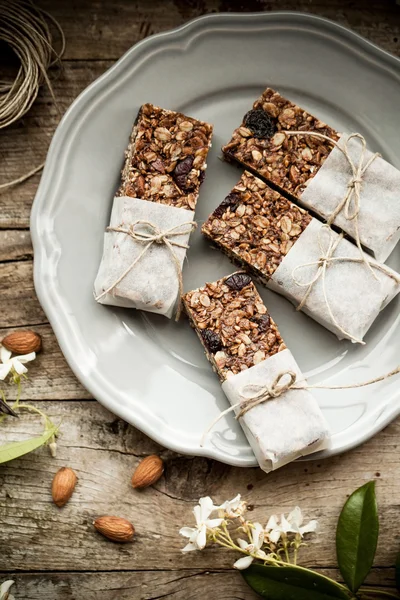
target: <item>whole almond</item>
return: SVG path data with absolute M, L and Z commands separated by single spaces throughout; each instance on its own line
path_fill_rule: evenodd
M 141 461 L 135 471 L 132 477 L 132 486 L 135 488 L 145 488 L 157 482 L 162 475 L 164 470 L 164 464 L 161 458 L 156 455 L 150 455 Z
M 7 335 L 1 342 L 4 347 L 11 352 L 17 354 L 27 354 L 40 351 L 42 345 L 41 336 L 37 333 L 30 330 L 25 330 L 23 331 L 18 331 Z
M 59 507 L 64 506 L 71 497 L 77 482 L 77 477 L 74 471 L 70 468 L 66 467 L 62 467 L 55 475 L 52 483 L 52 497 L 55 504 Z
M 103 516 L 96 519 L 93 524 L 97 531 L 110 540 L 116 542 L 123 542 L 121 543 L 132 541 L 135 531 L 134 527 L 130 522 L 123 518 L 112 516 Z

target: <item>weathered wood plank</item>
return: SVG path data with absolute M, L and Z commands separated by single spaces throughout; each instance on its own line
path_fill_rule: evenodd
M 154 0 L 150 2 L 133 3 L 128 0 L 120 0 L 111 3 L 88 0 L 74 4 L 74 11 L 67 2 L 50 0 L 41 0 L 41 5 L 52 13 L 63 26 L 67 39 L 75 41 L 67 45 L 66 58 L 71 59 L 117 59 L 135 43 L 149 35 L 176 27 L 195 17 L 211 12 L 230 11 L 254 11 L 291 10 L 315 13 L 337 21 L 361 34 L 389 51 L 395 52 L 398 48 L 398 42 L 400 27 L 400 18 L 398 8 L 393 0 L 385 0 L 366 3 L 365 0 L 356 0 L 350 3 L 345 3 L 341 0 L 330 0 L 326 3 L 322 0 L 253 0 L 245 2 L 238 0 L 201 0 L 197 1 L 173 0 Z
M 29 230 L 0 230 L 0 261 L 22 260 L 32 258 L 33 254 L 33 250 Z
M 232 563 L 232 555 L 217 549 L 181 556 L 182 541 L 178 534 L 179 526 L 192 523 L 192 507 L 200 496 L 209 495 L 218 503 L 240 492 L 251 506 L 253 519 L 265 521 L 271 512 L 287 510 L 299 503 L 308 518 L 316 517 L 320 522 L 320 531 L 302 555 L 302 564 L 322 567 L 335 566 L 334 531 L 340 509 L 349 493 L 370 479 L 378 479 L 377 491 L 381 512 L 381 534 L 375 565 L 383 567 L 393 566 L 399 540 L 393 532 L 393 523 L 397 518 L 400 489 L 397 454 L 400 425 L 399 420 L 362 447 L 344 455 L 321 462 L 294 463 L 268 476 L 258 469 L 242 469 L 230 467 L 204 458 L 185 458 L 164 450 L 135 429 L 127 425 L 93 402 L 74 402 L 70 403 L 38 403 L 57 422 L 62 421 L 58 458 L 52 460 L 46 448 L 0 467 L 0 546 L 2 550 L 2 570 L 139 570 L 181 568 L 202 570 L 228 568 Z M 126 517 L 134 523 L 137 533 L 134 543 L 121 546 L 110 543 L 93 530 L 92 522 L 95 517 L 107 513 Z M 131 488 L 130 477 L 140 457 L 159 451 L 166 461 L 166 473 L 154 487 L 138 492 Z M 79 482 L 72 499 L 66 507 L 59 509 L 52 504 L 50 493 L 51 478 L 58 468 L 66 464 L 78 473 Z M 1 427 L 2 437 L 6 440 L 25 438 L 40 428 L 35 417 L 27 416 L 18 420 L 9 418 Z M 74 552 L 64 552 L 73 541 Z
M 77 600 L 83 597 L 87 600 L 145 600 L 155 600 L 162 598 L 169 600 L 203 600 L 207 598 L 222 600 L 257 600 L 258 596 L 246 585 L 239 573 L 232 571 L 213 571 L 183 570 L 169 571 L 147 571 L 114 573 L 110 572 L 61 574 L 57 573 L 15 574 L 16 583 L 11 590 L 17 598 L 33 600 Z M 394 585 L 390 570 L 375 569 L 369 580 L 370 585 Z M 320 571 L 333 578 L 338 578 L 338 572 L 332 569 Z
M 11 181 L 29 171 L 35 166 L 44 162 L 50 142 L 61 116 L 52 102 L 48 89 L 43 87 L 40 92 L 39 96 L 29 113 L 22 119 L 8 128 L 0 131 L 0 183 Z M 79 93 L 111 66 L 112 62 L 99 61 L 94 63 L 77 62 L 64 62 L 62 71 L 53 84 L 54 92 L 62 115 Z M 29 228 L 30 209 L 41 176 L 39 172 L 24 183 L 5 190 L 0 194 L 0 228 Z
M 33 282 L 33 265 L 32 261 L 24 261 L 20 262 L 16 262 L 0 264 L 0 327 L 13 327 L 22 325 L 39 324 L 47 323 L 47 319 L 40 305 L 35 293 Z
M 23 383 L 21 398 L 31 400 L 66 400 L 91 398 L 90 394 L 78 381 L 66 363 L 50 325 L 39 325 L 31 328 L 42 336 L 43 348 L 34 361 L 27 365 L 29 370 L 28 377 Z M 3 384 L 3 388 L 8 399 L 14 399 L 16 394 L 16 386 Z M 0 329 L 0 340 L 6 335 L 21 328 L 11 328 L 9 329 Z

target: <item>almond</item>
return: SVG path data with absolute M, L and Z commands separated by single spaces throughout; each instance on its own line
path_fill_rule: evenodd
M 15 354 L 28 354 L 32 352 L 38 352 L 41 348 L 42 343 L 40 334 L 29 330 L 15 332 L 8 335 L 2 340 L 2 344 L 6 349 Z
M 71 497 L 77 482 L 77 477 L 74 471 L 70 468 L 66 467 L 62 467 L 55 475 L 52 484 L 52 495 L 54 503 L 59 507 L 61 507 L 65 505 Z
M 145 488 L 155 483 L 162 476 L 164 469 L 164 465 L 162 459 L 156 455 L 150 455 L 140 462 L 133 475 L 132 480 L 132 486 L 135 488 Z
M 95 529 L 108 539 L 115 542 L 127 542 L 132 541 L 135 531 L 134 527 L 130 522 L 123 518 L 112 516 L 103 516 L 96 519 L 93 523 Z

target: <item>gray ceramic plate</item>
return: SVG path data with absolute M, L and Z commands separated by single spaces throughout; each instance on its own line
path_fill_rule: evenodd
M 197 218 L 202 222 L 239 179 L 240 170 L 219 160 L 220 148 L 260 92 L 269 84 L 341 130 L 362 132 L 371 147 L 399 167 L 400 153 L 398 102 L 400 95 L 400 61 L 351 32 L 331 22 L 309 15 L 289 13 L 209 15 L 194 21 L 178 29 L 146 39 L 131 49 L 121 60 L 80 95 L 64 117 L 54 137 L 33 208 L 31 225 L 35 254 L 35 284 L 38 295 L 70 366 L 87 389 L 105 406 L 164 445 L 181 453 L 209 456 L 234 465 L 255 466 L 255 459 L 235 419 L 221 420 L 203 449 L 198 445 L 203 431 L 227 402 L 195 336 L 185 320 L 178 324 L 154 315 L 96 305 L 91 291 L 102 251 L 103 230 L 107 224 L 128 137 L 139 106 L 148 101 L 215 123 L 215 133 L 207 177 L 198 205 Z M 260 290 L 287 343 L 312 383 L 328 379 L 331 384 L 344 384 L 374 377 L 394 367 L 400 355 L 399 302 L 393 302 L 373 325 L 364 348 L 342 342 L 271 292 Z M 400 412 L 399 382 L 387 381 L 369 388 L 346 392 L 320 391 L 317 396 L 332 428 L 332 449 L 323 456 L 347 450 L 373 435 Z M 221 253 L 211 249 L 198 232 L 193 237 L 184 272 L 185 288 L 189 289 L 233 271 L 233 267 Z M 400 259 L 398 249 L 388 262 L 398 270 Z

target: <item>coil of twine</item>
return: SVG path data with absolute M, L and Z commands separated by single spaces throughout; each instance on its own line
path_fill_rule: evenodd
M 30 0 L 0 0 L 0 41 L 8 45 L 19 60 L 20 65 L 14 80 L 0 79 L 0 130 L 7 127 L 21 118 L 29 111 L 38 94 L 41 85 L 46 84 L 58 111 L 59 110 L 48 73 L 49 69 L 60 61 L 65 49 L 65 37 L 60 25 L 50 14 L 38 7 Z M 44 162 L 17 179 L 0 185 L 0 192 L 16 184 L 24 181 L 43 168 Z M 50 28 L 52 24 L 59 33 L 61 41 L 61 49 L 57 52 L 54 47 L 52 34 Z

